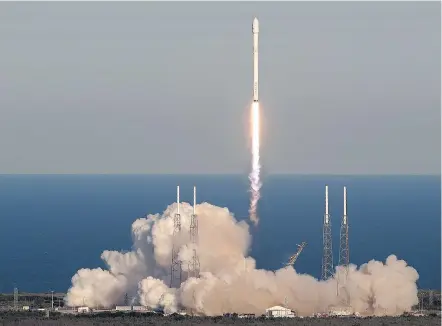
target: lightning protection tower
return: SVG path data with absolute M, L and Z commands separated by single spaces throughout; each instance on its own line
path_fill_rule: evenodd
M 171 274 L 170 287 L 178 286 L 179 287 L 181 283 L 182 269 L 181 262 L 178 257 L 179 251 L 179 246 L 177 243 L 177 238 L 181 231 L 181 224 L 180 207 L 179 186 L 177 186 L 177 211 L 175 215 L 173 220 L 174 224 L 172 243 L 172 255 Z
M 332 276 L 333 276 L 333 264 L 332 243 L 331 220 L 329 213 L 328 192 L 328 187 L 326 184 L 325 189 L 325 212 L 323 224 L 323 248 L 322 271 L 322 279 L 325 280 Z
M 341 221 L 340 234 L 340 241 L 339 262 L 339 266 L 343 266 L 345 269 L 345 276 L 347 277 L 348 273 L 349 263 L 349 235 L 348 228 L 347 205 L 347 191 L 345 186 L 344 189 L 344 199 L 343 216 Z
M 189 277 L 194 277 L 199 278 L 200 265 L 199 258 L 197 254 L 198 232 L 198 218 L 196 212 L 196 187 L 194 187 L 193 192 L 193 212 L 191 217 L 190 230 L 190 238 L 191 244 L 193 248 L 193 254 L 190 262 L 189 263 Z

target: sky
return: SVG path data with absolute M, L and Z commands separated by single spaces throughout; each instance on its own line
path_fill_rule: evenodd
M 252 20 L 255 15 L 260 19 L 259 52 L 260 101 L 262 118 L 261 149 L 263 172 L 267 174 L 289 173 L 338 174 L 439 174 L 441 166 L 441 44 L 440 3 L 398 2 L 282 2 L 278 3 L 192 2 L 72 3 L 56 2 L 36 3 L 2 2 L 0 6 L 0 38 L 1 46 L 0 75 L 0 173 L 241 173 L 248 174 L 251 159 L 249 118 L 252 95 Z

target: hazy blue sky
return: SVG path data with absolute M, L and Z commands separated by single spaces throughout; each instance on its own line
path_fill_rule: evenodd
M 260 97 L 263 117 L 262 158 L 264 173 L 440 173 L 440 130 L 440 59 L 440 3 L 325 2 L 243 3 L 222 2 L 164 3 L 2 3 L 0 7 L 0 151 L 0 173 L 248 173 L 250 163 L 248 118 L 252 92 L 252 19 L 255 14 L 260 20 Z

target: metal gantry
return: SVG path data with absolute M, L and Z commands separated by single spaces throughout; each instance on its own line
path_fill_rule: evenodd
M 294 264 L 298 258 L 300 254 L 306 245 L 307 244 L 306 242 L 303 242 L 299 245 L 298 246 L 297 244 L 298 248 L 297 252 L 292 255 L 289 259 L 289 260 L 286 265 L 286 266 L 290 266 L 294 265 Z

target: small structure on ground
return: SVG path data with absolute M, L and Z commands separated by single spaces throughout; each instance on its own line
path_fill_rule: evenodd
M 328 313 L 331 316 L 349 316 L 353 315 L 353 310 L 351 306 L 347 306 L 343 305 L 344 306 L 336 306 L 330 307 L 330 309 Z
M 90 308 L 86 306 L 82 306 L 84 307 L 78 307 L 77 312 L 80 313 L 88 313 L 90 312 Z
M 291 318 L 296 317 L 296 314 L 290 309 L 280 306 L 276 306 L 266 309 L 266 316 L 269 317 L 276 317 Z

